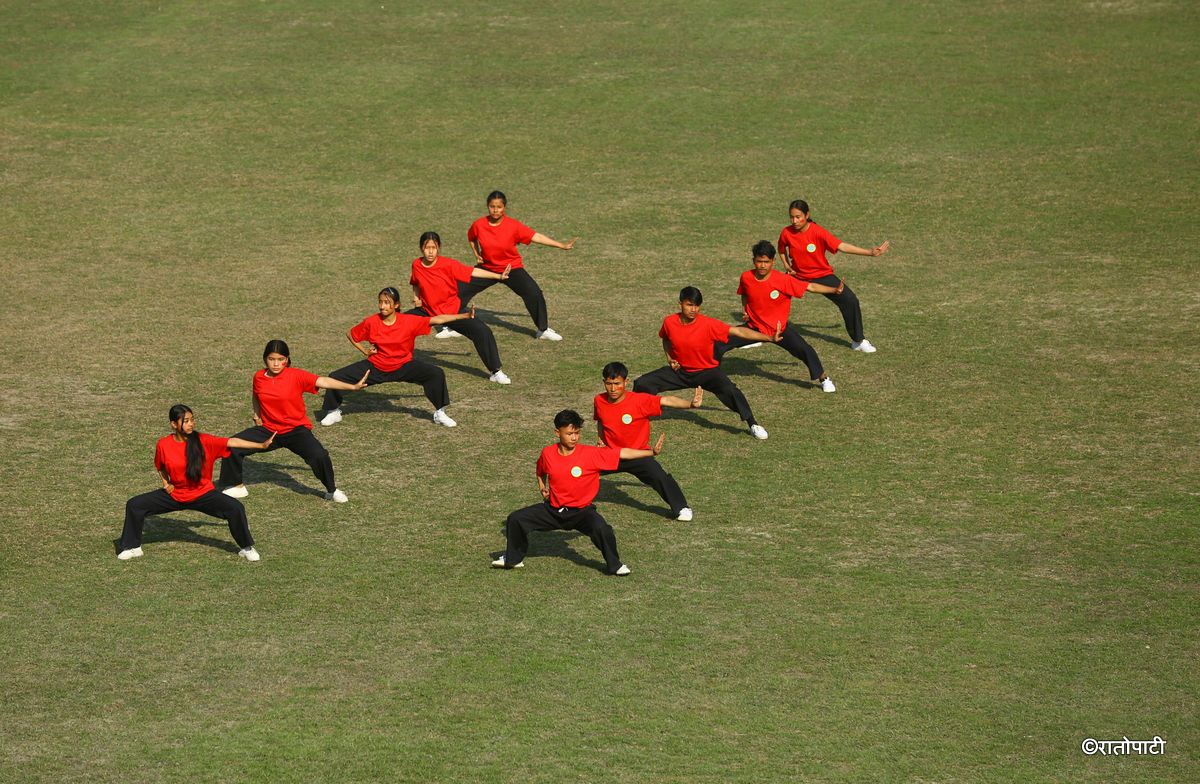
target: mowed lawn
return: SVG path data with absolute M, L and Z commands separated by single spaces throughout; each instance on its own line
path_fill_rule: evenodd
M 1200 489 L 1197 224 L 1200 10 L 1191 2 L 955 2 L 361 3 L 279 2 L 5 2 L 0 5 L 0 494 L 0 781 L 926 781 L 1194 781 L 1200 760 L 1197 688 Z M 343 336 L 388 284 L 404 290 L 421 231 L 440 231 L 446 256 L 471 259 L 464 233 L 494 188 L 509 194 L 509 214 L 558 240 L 581 237 L 572 253 L 536 247 L 524 254 L 564 342 L 536 341 L 519 299 L 499 286 L 476 299 L 495 332 L 512 387 L 492 385 L 467 341 L 418 340 L 419 354 L 447 368 L 457 429 L 437 428 L 418 387 L 391 384 L 351 396 L 341 425 L 318 429 L 351 503 L 327 504 L 306 465 L 285 450 L 249 460 L 247 510 L 263 562 L 244 563 L 221 522 L 188 512 L 150 519 L 143 559 L 114 559 L 126 498 L 157 487 L 150 461 L 172 403 L 190 403 L 203 431 L 229 436 L 250 424 L 249 383 L 267 339 L 286 338 L 297 366 L 325 374 L 358 358 Z M 676 523 L 653 492 L 626 475 L 604 480 L 599 500 L 633 575 L 609 579 L 586 536 L 544 534 L 521 572 L 489 570 L 507 512 L 538 500 L 532 465 L 562 407 L 589 413 L 603 363 L 621 359 L 640 375 L 664 362 L 656 331 L 684 284 L 702 288 L 708 315 L 737 319 L 736 282 L 755 240 L 777 238 L 790 199 L 807 198 L 816 221 L 854 245 L 893 244 L 883 258 L 833 257 L 862 302 L 873 356 L 851 351 L 836 308 L 815 294 L 793 304 L 793 320 L 819 352 L 839 391 L 822 395 L 793 358 L 773 347 L 735 352 L 724 363 L 771 436 L 759 443 L 711 395 L 701 411 L 666 415 L 664 463 L 684 487 L 697 518 Z M 1164 755 L 1085 756 L 1082 740 L 1164 738 Z

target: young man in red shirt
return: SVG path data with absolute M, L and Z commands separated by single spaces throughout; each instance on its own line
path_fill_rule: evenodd
M 621 362 L 610 362 L 602 370 L 605 392 L 594 397 L 593 419 L 597 420 L 600 444 L 615 448 L 650 449 L 650 418 L 661 416 L 663 407 L 685 409 L 701 407 L 704 389 L 697 387 L 691 400 L 670 396 L 660 396 L 628 390 L 628 368 Z M 616 469 L 602 471 L 601 475 L 616 473 L 628 473 L 656 491 L 670 509 L 672 518 L 685 522 L 693 520 L 693 512 L 676 480 L 652 456 L 633 459 L 621 459 Z
M 856 295 L 839 281 L 827 259 L 827 253 L 845 252 L 850 254 L 877 257 L 887 252 L 890 246 L 889 242 L 867 249 L 844 242 L 810 219 L 810 209 L 806 201 L 798 199 L 789 204 L 790 225 L 782 228 L 778 242 L 778 248 L 783 264 L 790 274 L 804 282 L 814 282 L 831 286 L 841 286 L 837 294 L 824 293 L 840 310 L 851 341 L 851 349 L 865 353 L 873 353 L 877 350 L 864 336 L 861 308 Z
M 558 442 L 543 448 L 534 472 L 544 502 L 515 511 L 508 516 L 505 527 L 507 542 L 505 553 L 491 563 L 496 568 L 521 568 L 528 548 L 528 535 L 534 531 L 557 530 L 576 530 L 586 534 L 604 556 L 607 575 L 625 576 L 632 571 L 620 559 L 613 529 L 596 510 L 593 501 L 599 489 L 600 471 L 615 470 L 621 461 L 656 456 L 661 453 L 664 436 L 660 436 L 653 449 L 636 449 L 588 446 L 579 443 L 583 420 L 574 410 L 562 410 L 553 419 Z
M 747 326 L 763 332 L 773 331 L 776 325 L 783 325 L 779 345 L 807 366 L 813 383 L 819 385 L 824 392 L 834 393 L 837 389 L 824 370 L 816 351 L 788 322 L 792 298 L 802 297 L 807 291 L 835 295 L 843 291 L 844 285 L 840 280 L 836 287 L 812 282 L 806 283 L 773 269 L 776 252 L 770 241 L 761 240 L 752 247 L 753 268 L 742 273 L 737 291 L 741 298 Z M 726 343 L 716 345 L 715 356 L 719 361 L 728 350 L 751 345 L 751 341 L 732 336 Z
M 768 437 L 767 431 L 757 422 L 743 393 L 720 368 L 714 350 L 717 344 L 728 342 L 731 335 L 752 342 L 778 342 L 781 338 L 781 327 L 770 335 L 742 326 L 730 325 L 701 314 L 702 294 L 696 287 L 688 286 L 681 290 L 679 296 L 680 312 L 666 317 L 659 332 L 668 361 L 668 365 L 639 377 L 634 383 L 634 391 L 652 394 L 670 390 L 700 387 L 715 394 L 727 408 L 736 412 L 748 424 L 752 435 L 762 441 Z

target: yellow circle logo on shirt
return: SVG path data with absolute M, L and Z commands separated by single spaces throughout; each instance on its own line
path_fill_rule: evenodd
M 779 298 L 780 294 L 781 293 L 777 290 L 772 290 L 770 294 L 770 299 L 775 300 Z
M 633 419 L 632 414 L 625 413 L 621 418 L 622 423 L 628 425 L 632 423 Z
M 809 243 L 806 247 L 807 252 L 811 253 L 815 252 L 817 248 L 815 244 Z
M 581 467 L 577 466 L 573 466 L 570 472 L 572 476 L 576 478 L 580 477 L 583 473 Z

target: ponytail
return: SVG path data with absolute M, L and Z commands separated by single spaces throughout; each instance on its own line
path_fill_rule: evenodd
M 200 483 L 205 461 L 205 451 L 198 431 L 194 430 L 191 434 L 185 436 L 185 450 L 186 462 L 185 475 L 189 483 L 196 484 Z M 180 421 L 187 414 L 195 415 L 190 408 L 183 404 L 175 404 L 169 411 L 169 419 L 172 423 Z

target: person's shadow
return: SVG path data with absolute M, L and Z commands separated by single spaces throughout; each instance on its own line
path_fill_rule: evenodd
M 529 547 L 525 560 L 534 557 L 552 557 L 563 558 L 581 566 L 591 567 L 603 572 L 607 568 L 605 563 L 601 560 L 587 558 L 581 555 L 568 545 L 569 541 L 583 536 L 581 532 L 568 530 L 534 531 L 529 538 Z M 504 554 L 505 550 L 499 550 L 491 553 L 491 558 L 495 559 Z M 504 525 L 501 523 L 501 533 L 504 534 Z
M 775 361 L 757 362 L 741 357 L 731 357 L 727 353 L 722 361 L 722 366 L 730 376 L 756 376 L 781 383 L 794 385 L 809 389 L 818 388 L 819 384 L 804 379 L 787 377 L 765 370 L 762 366 L 763 364 L 784 365 L 789 363 Z M 807 374 L 807 367 L 799 360 L 794 360 L 793 364 L 797 365 Z M 790 354 L 785 354 L 789 359 L 793 359 Z
M 803 324 L 789 320 L 789 323 L 795 330 L 799 334 L 811 343 L 815 340 L 849 348 L 851 344 L 848 339 L 836 337 L 825 333 L 815 331 L 816 329 L 831 330 L 836 330 L 843 325 L 836 322 L 828 324 Z M 740 324 L 744 323 L 743 312 L 739 311 L 730 311 L 730 319 L 733 323 Z
M 446 356 L 462 356 L 465 352 L 458 351 L 436 350 L 426 348 L 414 350 L 414 356 L 443 368 L 456 370 L 462 373 L 488 379 L 491 374 L 478 366 L 471 366 L 447 360 Z M 473 344 L 467 339 L 456 339 L 466 343 L 471 350 L 470 354 L 474 354 Z
M 433 413 L 428 409 L 421 409 L 397 404 L 392 402 L 399 399 L 416 398 L 424 400 L 424 396 L 419 385 L 409 385 L 416 391 L 410 394 L 400 394 L 384 392 L 379 389 L 382 385 L 373 385 L 362 390 L 345 393 L 343 404 L 350 403 L 351 413 L 356 415 L 362 413 L 404 413 L 420 419 L 431 419 Z M 324 412 L 320 408 L 312 414 L 313 421 L 318 424 Z
M 536 330 L 531 327 L 501 318 L 500 316 L 519 318 L 523 316 L 528 317 L 527 313 L 501 311 L 483 310 L 474 299 L 471 304 L 476 306 L 476 319 L 482 320 L 490 326 L 497 326 L 502 327 L 506 330 L 531 337 L 536 337 Z M 454 323 L 452 322 L 444 326 L 454 329 Z M 464 340 L 469 344 L 470 340 Z
M 284 465 L 279 463 L 267 462 L 261 459 L 248 459 L 243 464 L 244 477 L 249 484 L 270 483 L 303 495 L 318 495 L 324 497 L 324 488 L 315 488 L 305 485 L 298 481 L 286 470 Z M 311 474 L 311 470 L 306 463 L 297 456 L 298 463 L 297 467 Z M 294 466 L 286 466 L 288 470 Z M 253 452 L 247 456 L 253 457 Z
M 646 487 L 637 481 L 629 481 L 615 480 L 610 476 L 603 476 L 600 485 L 600 489 L 596 497 L 596 501 L 616 504 L 649 514 L 668 517 L 673 519 L 669 509 L 662 506 L 651 506 L 629 495 L 623 488 L 627 486 Z M 653 493 L 648 486 L 646 489 Z
M 663 408 L 663 418 L 681 418 L 686 419 L 692 423 L 706 429 L 719 430 L 730 433 L 740 434 L 745 431 L 745 426 L 738 427 L 718 422 L 711 421 L 706 418 L 698 416 L 698 412 L 708 409 L 707 404 L 703 404 L 699 409 L 675 409 Z M 706 393 L 709 397 L 712 393 Z M 721 410 L 725 410 L 723 405 Z
M 181 541 L 215 548 L 236 554 L 240 548 L 236 543 L 227 538 L 219 539 L 198 533 L 193 529 L 212 527 L 219 527 L 227 533 L 228 527 L 224 520 L 216 518 L 208 518 L 196 520 L 154 515 L 148 518 L 143 533 L 143 545 L 152 543 L 170 541 Z M 119 552 L 121 548 L 121 539 L 113 539 L 114 551 Z

